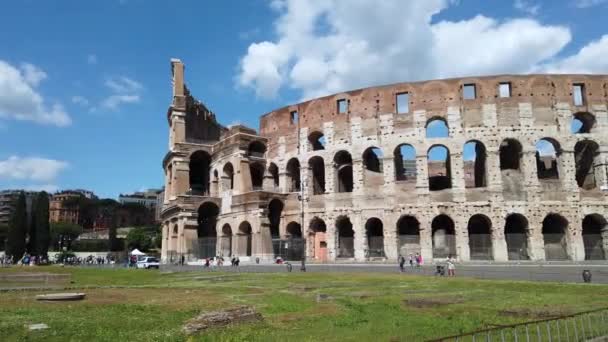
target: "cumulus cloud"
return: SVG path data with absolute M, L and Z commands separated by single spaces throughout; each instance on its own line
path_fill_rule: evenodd
M 131 104 L 140 102 L 141 97 L 140 93 L 143 89 L 143 85 L 137 81 L 124 76 L 113 77 L 105 80 L 105 86 L 110 90 L 112 94 L 108 96 L 101 102 L 101 107 L 112 110 L 118 110 L 122 104 Z
M 0 160 L 0 179 L 11 180 L 23 180 L 41 182 L 47 182 L 55 180 L 59 173 L 68 167 L 68 163 L 62 161 L 37 157 L 29 157 L 11 156 L 5 160 Z
M 577 53 L 556 62 L 541 66 L 541 70 L 553 73 L 608 73 L 608 50 L 608 33 L 597 40 L 592 42 L 585 46 Z
M 24 63 L 18 68 L 4 61 L 0 60 L 0 118 L 28 121 L 62 127 L 67 126 L 71 124 L 71 118 L 60 103 L 56 103 L 50 106 L 46 104 L 43 97 L 36 88 L 48 76 L 45 72 L 32 64 Z
M 390 0 L 379 1 L 353 0 L 314 0 L 308 1 L 286 0 L 273 0 L 270 7 L 279 14 L 274 24 L 277 39 L 252 43 L 240 61 L 236 82 L 237 86 L 253 89 L 258 97 L 273 98 L 284 88 L 291 88 L 301 92 L 305 99 L 372 85 L 403 81 L 413 81 L 436 78 L 509 73 L 525 73 L 552 68 L 570 72 L 579 64 L 594 71 L 605 62 L 600 58 L 592 59 L 603 50 L 604 57 L 607 51 L 603 41 L 585 47 L 577 55 L 559 59 L 558 55 L 572 39 L 570 28 L 565 26 L 544 24 L 532 18 L 513 18 L 500 20 L 480 15 L 465 20 L 432 22 L 432 17 L 458 2 L 451 0 L 428 0 L 412 1 Z M 521 8 L 529 13 L 539 10 L 531 1 L 518 1 Z

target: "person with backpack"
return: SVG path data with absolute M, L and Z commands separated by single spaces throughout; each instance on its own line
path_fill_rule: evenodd
M 398 259 L 400 272 L 404 272 L 404 270 L 405 258 L 401 255 L 400 254 Z

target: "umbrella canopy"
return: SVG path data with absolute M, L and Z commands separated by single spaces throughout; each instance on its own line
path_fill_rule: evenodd
M 142 252 L 137 249 L 133 249 L 135 250 L 132 250 L 130 254 L 132 255 L 139 256 L 144 255 L 146 254 Z

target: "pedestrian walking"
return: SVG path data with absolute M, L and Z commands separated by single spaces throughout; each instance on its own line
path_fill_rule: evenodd
M 404 272 L 404 270 L 405 258 L 401 255 L 400 254 L 398 259 L 399 263 L 399 266 L 400 272 Z
M 409 263 L 410 267 L 412 267 L 413 269 L 414 265 L 414 257 L 412 253 L 410 253 L 409 256 Z
M 453 255 L 449 255 L 447 260 L 446 262 L 448 270 L 448 276 L 450 277 L 454 277 L 455 275 L 455 259 L 451 256 Z

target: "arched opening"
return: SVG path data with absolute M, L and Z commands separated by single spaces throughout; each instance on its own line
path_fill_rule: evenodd
M 324 221 L 318 217 L 314 217 L 310 222 L 309 229 L 309 251 L 308 255 L 312 256 L 316 260 L 323 262 L 327 260 L 327 252 L 326 229 L 326 225 Z
M 420 243 L 420 223 L 415 217 L 411 216 L 402 216 L 397 223 L 397 227 L 399 239 L 399 254 L 404 256 L 421 252 Z
M 310 133 L 308 137 L 308 140 L 313 151 L 322 150 L 326 149 L 325 148 L 326 142 L 325 136 L 321 132 L 315 131 L 311 133 Z
M 442 138 L 449 137 L 449 131 L 447 123 L 444 118 L 433 118 L 427 121 L 426 130 L 426 138 Z
M 230 190 L 234 189 L 234 169 L 231 163 L 226 163 L 223 168 L 222 179 L 222 189 L 223 191 Z
M 362 160 L 364 169 L 363 177 L 364 179 L 364 183 L 367 188 L 373 188 L 374 190 L 384 185 L 384 180 L 382 160 L 383 156 L 382 150 L 378 148 L 374 147 L 370 147 L 365 150 L 362 156 Z
M 248 221 L 243 221 L 239 226 L 238 230 L 237 243 L 237 254 L 248 256 L 252 256 L 252 230 L 251 226 Z
M 219 214 L 219 208 L 215 203 L 209 202 L 205 202 L 198 208 L 198 215 L 197 219 L 198 227 L 197 231 L 198 235 L 198 246 L 197 257 L 200 258 L 212 257 L 216 256 L 217 231 L 216 230 L 217 217 Z
M 559 179 L 558 162 L 558 156 L 562 153 L 559 144 L 554 139 L 543 138 L 536 143 L 536 153 L 537 175 L 540 180 Z
M 272 239 L 280 239 L 280 223 L 282 212 L 284 208 L 284 205 L 282 201 L 278 199 L 274 199 L 269 202 L 268 208 L 268 217 L 270 225 L 270 231 Z
M 273 180 L 273 186 L 276 188 L 280 187 L 279 186 L 279 173 L 277 165 L 274 163 L 270 163 L 268 170 Z
M 312 178 L 313 192 L 314 195 L 323 194 L 325 193 L 325 167 L 323 158 L 319 156 L 314 157 L 310 158 L 308 164 L 312 174 Z
M 487 159 L 486 149 L 483 143 L 473 140 L 466 143 L 465 142 L 463 156 L 464 162 L 465 184 L 465 188 L 473 188 L 486 187 L 487 185 L 486 179 L 487 175 L 486 166 L 486 157 Z
M 256 191 L 257 190 L 262 190 L 263 188 L 264 171 L 265 169 L 264 165 L 261 163 L 257 162 L 255 163 L 250 163 L 249 167 L 250 169 L 250 173 L 252 185 L 252 190 Z
M 349 152 L 343 151 L 338 151 L 334 157 L 334 163 L 336 179 L 336 192 L 353 192 L 353 179 L 352 158 Z
M 174 235 L 178 234 L 178 226 L 176 223 L 173 227 L 173 233 Z
M 529 228 L 528 227 L 528 221 L 522 214 L 511 214 L 506 217 L 504 231 L 507 248 L 508 258 L 510 260 L 529 260 L 528 243 Z
M 433 254 L 433 258 L 446 258 L 451 255 L 451 256 L 456 257 L 455 225 L 453 221 L 449 216 L 442 214 L 435 217 L 432 222 L 432 232 Z
M 470 254 L 470 260 L 493 260 L 492 249 L 491 226 L 491 220 L 484 215 L 478 214 L 470 217 L 468 224 L 468 230 Z
M 595 126 L 596 122 L 595 116 L 590 113 L 586 112 L 578 112 L 573 115 L 571 125 L 571 133 L 576 134 L 591 133 Z
M 506 139 L 501 142 L 500 147 L 499 155 L 500 161 L 500 170 L 520 170 L 520 162 L 522 154 L 522 146 L 517 140 L 513 139 Z
M 442 145 L 434 145 L 427 152 L 428 164 L 429 191 L 437 191 L 450 188 L 452 187 L 451 179 L 450 153 L 448 148 Z
M 287 173 L 287 183 L 289 187 L 288 190 L 290 192 L 296 192 L 300 191 L 300 164 L 297 158 L 293 158 L 288 161 L 286 169 Z
M 401 144 L 396 148 L 394 152 L 395 180 L 399 181 L 414 180 L 416 179 L 416 152 L 414 147 L 408 144 Z
M 590 140 L 585 140 L 583 141 L 579 141 L 575 146 L 574 150 L 575 156 L 576 176 L 576 180 L 579 187 L 585 190 L 591 190 L 597 188 L 595 172 L 596 166 L 602 165 L 599 159 L 599 148 L 598 144 Z
M 196 151 L 190 156 L 189 169 L 189 176 L 190 188 L 191 194 L 196 195 L 209 195 L 209 181 L 211 157 L 206 151 Z
M 266 151 L 266 148 L 265 144 L 260 141 L 253 141 L 249 144 L 248 149 L 248 156 L 254 157 L 263 158 Z
M 230 225 L 226 223 L 226 224 L 223 225 L 222 230 L 221 240 L 220 242 L 221 256 L 228 257 L 232 256 L 232 230 Z
M 366 221 L 365 227 L 367 242 L 367 250 L 366 257 L 385 257 L 384 247 L 383 224 L 381 220 L 377 218 L 371 218 Z
M 608 247 L 608 222 L 604 217 L 598 214 L 592 214 L 584 217 L 582 224 L 582 234 L 585 252 L 585 260 L 605 260 L 607 255 Z
M 546 260 L 568 260 L 567 247 L 567 241 L 566 234 L 568 226 L 568 221 L 563 217 L 557 214 L 549 214 L 544 218 L 542 225 L 542 232 L 544 241 L 545 257 Z
M 286 260 L 301 260 L 303 256 L 304 250 L 304 241 L 302 238 L 302 234 L 301 225 L 294 221 L 293 221 L 288 224 L 286 228 L 287 238 L 285 241 L 282 241 L 281 248 L 281 257 Z
M 338 257 L 346 258 L 350 258 L 354 257 L 354 233 L 351 222 L 349 218 L 345 216 L 340 216 L 336 221 L 336 229 L 338 237 Z

